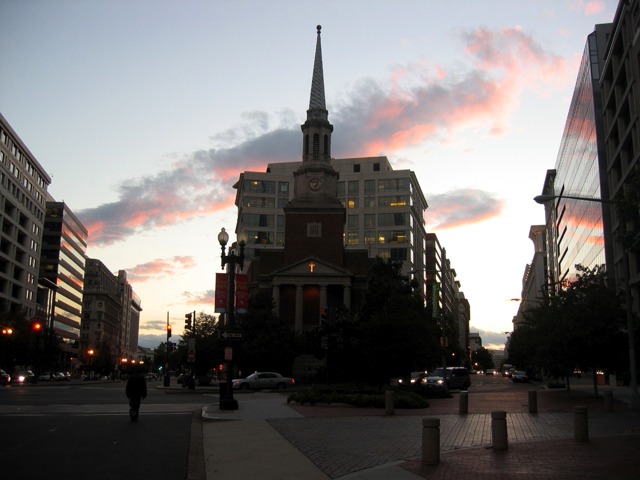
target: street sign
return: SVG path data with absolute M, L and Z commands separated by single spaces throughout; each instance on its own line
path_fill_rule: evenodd
M 220 336 L 224 339 L 242 339 L 243 337 L 243 332 L 237 331 L 221 331 Z

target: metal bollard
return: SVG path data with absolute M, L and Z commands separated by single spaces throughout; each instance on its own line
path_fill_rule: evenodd
M 537 391 L 533 390 L 528 392 L 528 399 L 529 413 L 537 413 Z
M 395 403 L 395 392 L 391 390 L 387 390 L 386 392 L 385 390 L 385 415 L 394 415 Z
M 586 406 L 575 406 L 574 409 L 574 439 L 577 441 L 584 442 L 588 441 L 588 414 Z
M 464 391 L 460 391 L 459 402 L 459 414 L 467 414 L 468 412 L 468 392 Z
M 426 418 L 422 420 L 422 464 L 429 465 L 437 465 L 440 461 L 440 418 Z
M 492 448 L 495 450 L 504 450 L 508 449 L 508 438 L 506 418 L 506 411 L 495 411 L 491 413 L 492 423 L 491 427 L 492 435 Z
M 613 391 L 611 390 L 607 390 L 603 392 L 604 404 L 604 411 L 607 412 L 613 412 Z

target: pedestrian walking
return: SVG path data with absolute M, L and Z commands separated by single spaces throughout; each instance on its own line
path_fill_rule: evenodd
M 126 386 L 126 395 L 129 400 L 129 404 L 130 408 L 129 413 L 132 422 L 136 422 L 139 416 L 139 410 L 142 399 L 146 398 L 147 392 L 147 387 L 145 378 L 141 372 L 135 370 L 128 379 Z

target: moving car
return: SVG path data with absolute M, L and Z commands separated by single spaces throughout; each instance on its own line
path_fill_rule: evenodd
M 529 382 L 529 379 L 525 371 L 514 371 L 511 376 L 512 381 L 518 383 L 524 383 Z
M 26 370 L 13 375 L 11 379 L 11 384 L 16 384 L 35 383 L 35 374 L 30 370 Z
M 458 367 L 448 367 L 446 368 L 436 368 L 427 378 L 427 386 L 444 388 L 444 386 L 449 389 L 467 390 L 471 384 L 470 376 L 468 371 L 466 368 Z
M 284 389 L 295 385 L 295 381 L 293 378 L 285 377 L 278 373 L 272 372 L 255 372 L 247 377 L 240 379 L 233 379 L 232 384 L 234 389 L 240 389 L 244 390 L 249 389 Z
M 9 384 L 11 380 L 11 376 L 3 370 L 0 370 L 0 383 L 4 386 L 8 385 Z

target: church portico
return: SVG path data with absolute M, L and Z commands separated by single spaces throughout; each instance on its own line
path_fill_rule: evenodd
M 273 314 L 290 320 L 296 331 L 300 332 L 319 325 L 320 319 L 320 308 L 335 308 L 341 306 L 351 309 L 351 291 L 353 274 L 341 268 L 331 266 L 321 261 L 310 258 L 291 267 L 278 272 L 274 272 L 268 282 L 271 286 L 275 310 Z

